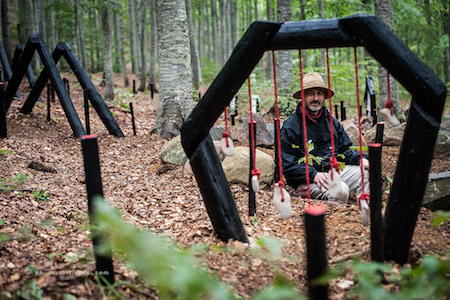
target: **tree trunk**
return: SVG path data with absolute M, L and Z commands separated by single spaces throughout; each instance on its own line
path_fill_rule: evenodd
M 375 14 L 383 21 L 393 30 L 394 25 L 392 7 L 392 0 L 374 0 L 375 8 Z M 379 95 L 379 107 L 380 109 L 384 108 L 388 96 L 387 87 L 387 70 L 382 67 L 381 64 L 378 64 Z M 391 98 L 394 104 L 394 112 L 396 115 L 399 111 L 398 89 L 398 85 L 396 80 L 389 75 L 390 92 Z
M 44 41 L 46 41 L 45 22 L 45 1 L 43 0 L 38 0 L 38 31 Z
M 444 70 L 446 83 L 450 83 L 450 40 L 449 38 L 449 43 L 446 48 L 445 51 L 445 58 L 446 66 Z M 444 34 L 450 36 L 450 3 L 448 9 L 448 10 L 446 13 L 446 21 L 444 25 Z
M 191 61 L 192 75 L 193 83 L 195 90 L 199 91 L 199 83 L 201 80 L 200 66 L 199 62 L 198 51 L 195 33 L 195 28 L 194 21 L 192 17 L 192 13 L 191 0 L 185 0 L 186 10 L 188 22 L 189 32 L 190 51 L 191 57 Z
M 163 1 L 156 1 L 156 13 L 159 48 L 160 90 L 158 106 L 157 119 L 155 128 L 160 135 L 166 139 L 179 134 L 179 130 L 184 120 L 190 113 L 193 107 L 192 84 L 192 77 L 190 63 L 189 38 L 186 29 L 188 25 L 184 0 L 167 0 Z
M 218 18 L 217 13 L 216 2 L 215 0 L 211 0 L 210 2 L 211 6 L 212 32 L 211 31 L 212 36 L 212 40 L 213 44 L 212 49 L 213 55 L 213 59 L 216 63 L 220 61 L 219 57 L 219 53 L 218 49 L 219 49 L 217 33 L 218 35 Z
M 116 28 L 116 32 L 117 44 L 119 55 L 120 64 L 121 68 L 122 76 L 124 82 L 124 86 L 127 87 L 129 86 L 129 81 L 128 79 L 126 66 L 125 57 L 124 45 L 122 37 L 123 35 L 123 25 L 122 18 L 123 8 L 121 3 L 116 3 L 116 10 L 113 15 L 114 19 L 114 23 Z
M 138 91 L 144 91 L 146 86 L 146 77 L 147 69 L 146 71 L 147 61 L 147 39 L 146 28 L 147 4 L 147 0 L 142 0 L 140 8 L 141 18 L 140 24 L 141 28 L 141 39 L 140 37 L 141 45 L 140 49 L 141 55 L 141 68 L 140 73 L 141 71 L 140 80 L 140 85 L 138 89 Z
M 136 11 L 136 0 L 129 0 L 129 11 L 130 33 L 130 43 L 131 55 L 132 69 L 132 73 L 137 74 L 139 69 L 138 50 L 138 44 L 137 31 L 136 24 L 137 20 Z
M 87 67 L 87 61 L 86 52 L 85 39 L 83 23 L 82 18 L 82 13 L 80 16 L 79 5 L 78 3 L 77 5 L 77 1 L 75 1 L 76 27 L 77 40 L 79 41 L 79 55 L 81 59 L 81 63 L 84 69 L 88 68 Z
M 227 33 L 226 32 L 227 25 L 226 24 L 226 17 L 227 13 L 226 8 L 226 0 L 221 0 L 219 1 L 220 5 L 220 29 L 221 45 L 220 49 L 221 49 L 220 61 L 222 66 L 224 65 L 227 59 L 228 47 L 227 49 L 226 37 Z
M 2 25 L 2 39 L 7 57 L 10 64 L 11 64 L 12 60 L 12 55 L 11 51 L 12 47 L 10 34 L 9 25 L 10 27 L 9 14 L 8 0 L 2 0 L 1 3 Z
M 279 94 L 287 97 L 291 97 L 292 71 L 292 51 L 288 50 L 283 50 L 281 51 L 277 51 L 276 67 L 277 77 L 278 90 Z M 290 21 L 291 17 L 291 0 L 277 0 L 277 21 L 280 22 Z
M 158 50 L 157 32 L 156 15 L 155 0 L 150 0 L 150 56 L 150 61 L 149 80 L 149 84 L 153 84 L 154 88 L 156 85 L 156 70 Z
M 230 15 L 231 19 L 230 21 L 231 35 L 230 33 L 231 39 L 231 46 L 233 50 L 236 45 L 238 40 L 238 15 L 237 4 L 237 0 L 231 0 L 230 7 Z
M 266 62 L 267 66 L 266 71 L 266 78 L 270 80 L 273 80 L 273 66 L 272 57 L 271 53 L 266 52 L 265 56 L 266 58 Z M 272 0 L 266 0 L 266 6 L 267 20 L 272 21 L 270 20 L 274 20 L 272 13 Z
M 321 66 L 323 70 L 326 70 L 326 53 L 325 49 L 320 49 L 321 61 Z M 317 0 L 319 17 L 320 19 L 324 19 L 324 12 L 323 1 L 321 0 Z
M 110 8 L 107 0 L 100 0 L 101 8 L 101 18 L 103 41 L 103 57 L 104 65 L 105 87 L 105 92 L 104 97 L 105 101 L 112 101 L 114 98 L 113 75 L 112 64 L 112 53 L 111 40 L 110 17 Z

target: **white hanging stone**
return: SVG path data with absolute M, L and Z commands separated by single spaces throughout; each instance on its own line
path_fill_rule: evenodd
M 330 178 L 330 179 L 328 183 L 328 189 L 329 197 L 332 199 L 340 201 L 347 203 L 349 196 L 349 187 L 343 182 L 342 182 L 340 174 L 333 168 L 331 168 L 329 172 Z
M 223 137 L 221 141 L 222 151 L 224 155 L 229 156 L 233 156 L 235 152 L 233 142 L 231 138 L 229 137 Z M 227 139 L 228 141 L 228 147 L 227 144 Z
M 259 179 L 257 175 L 253 175 L 251 180 L 252 188 L 255 193 L 258 193 L 260 190 Z
M 391 114 L 391 110 L 388 108 L 384 108 L 379 111 L 382 118 L 385 122 L 387 128 L 395 127 L 396 126 L 400 125 L 400 121 L 396 118 L 395 114 Z
M 292 213 L 291 202 L 291 198 L 289 194 L 284 188 L 280 188 L 278 184 L 275 184 L 273 200 L 275 206 L 278 211 L 279 212 L 282 219 L 287 219 L 291 217 Z
M 368 226 L 370 222 L 370 211 L 369 206 L 367 200 L 361 198 L 360 203 L 361 209 L 360 207 L 361 219 L 362 223 L 364 226 Z

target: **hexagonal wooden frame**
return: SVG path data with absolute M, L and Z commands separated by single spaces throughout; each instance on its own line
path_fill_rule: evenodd
M 340 19 L 318 20 L 280 23 L 268 22 L 256 22 L 251 25 L 238 43 L 226 64 L 210 86 L 207 92 L 185 121 L 181 129 L 183 147 L 189 159 L 204 200 L 208 213 L 219 239 L 226 241 L 231 238 L 246 242 L 247 238 L 238 213 L 226 178 L 209 134 L 210 129 L 256 65 L 266 50 L 326 48 L 331 47 L 351 47 L 362 46 L 396 78 L 412 94 L 412 100 L 393 184 L 384 220 L 385 259 L 405 263 L 408 256 L 410 244 L 424 193 L 447 93 L 444 83 L 376 16 L 362 15 L 354 15 Z

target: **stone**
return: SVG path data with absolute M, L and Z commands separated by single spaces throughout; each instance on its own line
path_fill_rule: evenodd
M 383 138 L 383 145 L 390 146 L 400 146 L 402 142 L 404 133 L 406 126 L 406 122 L 397 126 L 389 128 L 384 127 Z M 364 136 L 367 142 L 371 143 L 375 142 L 376 134 L 376 126 L 373 126 L 372 128 L 367 131 L 366 132 Z
M 225 158 L 222 163 L 223 169 L 228 181 L 231 183 L 241 183 L 248 186 L 249 180 L 249 161 L 250 151 L 248 147 L 236 147 L 234 156 Z M 267 188 L 272 184 L 274 175 L 275 165 L 274 161 L 271 156 L 265 153 L 260 150 L 256 149 L 256 166 L 261 173 L 259 182 L 261 189 Z
M 352 141 L 352 142 L 354 146 L 358 146 L 360 145 L 359 140 L 359 130 L 355 124 L 354 125 L 353 121 L 347 119 L 347 120 L 342 121 L 340 122 L 344 128 L 344 129 Z M 362 145 L 363 147 L 367 147 L 368 145 L 363 135 L 362 137 Z
M 435 153 L 439 153 L 437 154 L 443 153 L 450 152 L 450 119 L 447 118 L 447 119 L 442 122 L 440 126 L 440 128 L 437 139 L 435 149 Z
M 186 163 L 187 159 L 187 157 L 182 146 L 181 141 L 181 135 L 179 135 L 174 138 L 171 139 L 163 145 L 160 151 L 159 157 L 164 163 L 168 163 L 182 166 Z
M 271 137 L 265 122 L 263 118 L 257 114 L 253 114 L 253 119 L 256 123 L 256 145 L 266 147 L 273 147 L 274 141 Z M 233 139 L 234 140 L 248 145 L 249 137 L 249 128 L 250 114 L 248 113 L 243 115 L 239 121 L 237 125 L 231 127 L 229 131 Z
M 214 126 L 210 129 L 209 133 L 213 141 L 220 141 L 222 139 L 222 135 L 225 130 L 225 126 Z
M 428 182 L 426 187 L 422 204 L 425 207 L 431 210 L 450 210 L 450 172 L 441 172 L 443 173 L 431 174 L 429 175 Z

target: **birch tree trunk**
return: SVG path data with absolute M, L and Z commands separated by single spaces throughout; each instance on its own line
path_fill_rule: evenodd
M 160 88 L 157 117 L 155 129 L 163 138 L 169 138 L 180 134 L 179 130 L 183 122 L 193 109 L 192 78 L 190 63 L 189 39 L 187 29 L 187 18 L 184 0 L 166 0 L 164 1 L 156 1 L 156 11 L 159 51 Z
M 288 50 L 277 51 L 276 67 L 277 77 L 277 82 L 280 95 L 287 96 L 291 96 L 292 72 L 292 51 Z M 291 17 L 291 0 L 277 0 L 277 21 L 280 22 L 290 21 Z
M 131 55 L 132 69 L 132 73 L 137 74 L 139 69 L 138 52 L 138 44 L 137 31 L 136 24 L 137 20 L 136 11 L 136 0 L 130 0 L 128 1 L 129 5 L 129 10 L 130 42 Z
M 199 87 L 199 83 L 201 80 L 201 73 L 199 60 L 197 42 L 196 43 L 195 26 L 194 21 L 192 17 L 192 13 L 191 0 L 185 0 L 186 9 L 189 31 L 189 36 L 190 50 L 191 58 L 192 78 L 194 87 L 198 92 Z
M 103 56 L 104 66 L 105 88 L 105 92 L 104 97 L 105 101 L 112 101 L 114 98 L 113 75 L 112 54 L 111 38 L 110 19 L 111 14 L 110 11 L 110 4 L 108 0 L 100 0 L 101 8 L 101 18 L 103 41 Z
M 221 48 L 220 55 L 220 61 L 222 66 L 224 65 L 227 59 L 227 53 L 226 32 L 226 14 L 227 16 L 226 7 L 226 0 L 221 0 L 219 1 L 220 7 L 220 31 L 221 45 L 220 50 Z
M 11 39 L 9 27 L 10 25 L 8 0 L 2 0 L 1 3 L 2 28 L 2 39 L 7 57 L 10 64 L 11 64 L 12 60 L 12 55 L 11 50 L 12 48 Z
M 383 21 L 393 30 L 394 30 L 393 12 L 392 1 L 390 0 L 374 0 L 375 10 L 375 14 Z M 384 108 L 386 102 L 388 97 L 387 86 L 387 71 L 382 65 L 378 63 L 378 69 L 379 91 L 379 107 L 380 109 Z M 391 98 L 394 104 L 394 112 L 396 115 L 399 111 L 398 88 L 398 84 L 396 80 L 389 75 L 390 92 Z
M 155 0 L 150 0 L 150 36 L 150 61 L 149 80 L 149 84 L 153 84 L 154 88 L 156 85 L 156 71 L 157 63 L 158 47 L 157 30 L 156 19 L 156 15 Z
M 38 0 L 38 31 L 44 41 L 46 41 L 45 22 L 45 1 L 43 0 Z
M 266 78 L 271 79 L 273 79 L 273 69 L 272 54 L 267 51 L 266 50 L 265 57 L 266 55 L 266 60 L 267 68 L 265 68 L 266 72 Z M 269 20 L 269 21 L 273 20 L 272 9 L 272 0 L 266 0 L 266 8 L 267 20 Z
M 147 69 L 146 71 L 147 61 L 147 39 L 146 28 L 147 4 L 147 0 L 142 0 L 141 3 L 139 11 L 140 11 L 141 15 L 141 19 L 140 24 L 141 28 L 141 39 L 140 37 L 141 44 L 140 48 L 141 58 L 141 66 L 140 73 L 141 71 L 140 80 L 140 85 L 138 89 L 138 91 L 144 91 L 146 86 L 146 77 Z
M 116 3 L 116 9 L 113 15 L 114 19 L 114 23 L 116 28 L 116 32 L 117 44 L 119 55 L 120 64 L 122 73 L 122 77 L 124 82 L 124 86 L 127 87 L 129 86 L 129 82 L 127 72 L 125 59 L 125 55 L 123 39 L 122 40 L 123 32 L 123 24 L 122 20 L 123 8 L 121 3 Z

